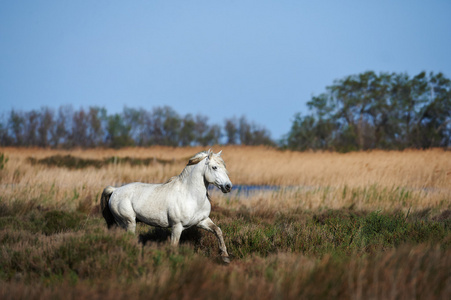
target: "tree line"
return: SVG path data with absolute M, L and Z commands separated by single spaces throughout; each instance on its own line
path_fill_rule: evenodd
M 281 148 L 295 150 L 316 150 L 349 151 L 373 149 L 392 149 L 446 147 L 451 146 L 451 81 L 441 73 L 430 73 L 422 72 L 412 77 L 403 73 L 377 73 L 370 71 L 336 80 L 320 96 L 313 96 L 307 104 L 309 113 L 305 115 L 296 113 L 290 130 L 278 144 Z M 260 145 L 278 145 L 271 139 L 269 131 L 265 127 L 249 121 L 245 116 L 225 119 L 221 125 L 210 123 L 207 116 L 189 114 L 182 116 L 169 106 L 155 107 L 150 110 L 125 107 L 121 113 L 109 114 L 104 107 L 94 107 L 75 109 L 71 106 L 62 106 L 55 110 L 44 106 L 41 110 L 22 111 L 13 110 L 0 116 L 0 146 L 31 146 L 61 148 L 74 148 L 144 146 L 158 145 L 173 146 L 189 146 L 221 144 Z
M 374 149 L 393 149 L 416 148 L 447 147 L 451 146 L 451 81 L 441 73 L 437 74 L 422 72 L 415 76 L 411 77 L 406 74 L 388 73 L 377 74 L 371 71 L 356 75 L 352 75 L 336 81 L 330 86 L 326 87 L 326 92 L 312 98 L 307 104 L 310 113 L 303 116 L 299 113 L 295 115 L 291 129 L 284 139 L 283 144 L 285 148 L 296 150 L 319 149 L 339 151 L 348 151 Z
M 75 148 L 110 147 L 117 148 L 129 146 L 149 146 L 153 145 L 176 146 L 189 146 L 221 144 L 262 145 L 276 145 L 271 139 L 269 131 L 264 127 L 251 122 L 244 116 L 225 119 L 223 125 L 210 124 L 207 116 L 189 114 L 182 116 L 170 107 L 155 107 L 150 110 L 125 107 L 122 112 L 109 114 L 104 107 L 94 107 L 75 109 L 71 106 L 61 106 L 56 110 L 48 107 L 44 107 L 38 110 L 22 111 L 12 110 L 8 113 L 3 115 L 0 121 L 0 145 L 5 146 L 11 146 L 65 148 Z

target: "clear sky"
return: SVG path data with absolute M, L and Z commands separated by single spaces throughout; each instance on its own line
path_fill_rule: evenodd
M 153 0 L 139 1 L 87 0 L 66 1 L 60 0 L 0 0 L 0 113 L 14 109 L 27 111 L 45 106 L 57 108 L 61 105 L 72 104 L 74 108 L 97 106 L 106 107 L 109 113 L 120 112 L 125 106 L 150 110 L 154 107 L 168 105 L 182 115 L 189 113 L 209 116 L 210 123 L 222 124 L 225 118 L 246 115 L 248 119 L 266 127 L 276 140 L 288 133 L 295 112 L 307 113 L 306 103 L 314 95 L 320 94 L 336 79 L 370 70 L 378 72 L 406 72 L 411 76 L 423 71 L 443 72 L 446 77 L 451 78 L 451 0 L 363 1 L 311 1 L 219 0 L 197 1 Z

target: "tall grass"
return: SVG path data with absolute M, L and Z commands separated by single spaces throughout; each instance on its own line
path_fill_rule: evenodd
M 279 205 L 301 205 L 306 208 L 356 206 L 360 208 L 368 208 L 402 205 L 406 207 L 444 207 L 451 194 L 451 152 L 435 149 L 423 151 L 376 151 L 341 154 L 325 152 L 321 153 L 304 153 L 284 151 L 261 147 L 240 147 L 226 146 L 223 153 L 233 184 L 257 184 L 302 187 L 297 189 L 290 189 L 266 202 L 275 202 Z M 54 150 L 5 148 L 0 150 L 9 159 L 1 173 L 1 194 L 9 200 L 17 198 L 47 203 L 57 201 L 56 205 L 68 205 L 89 199 L 96 199 L 100 191 L 107 185 L 119 185 L 133 181 L 152 182 L 164 182 L 169 178 L 180 173 L 189 157 L 202 149 L 198 148 L 177 148 L 153 147 L 123 149 L 115 151 L 110 149 L 78 150 L 68 151 Z M 117 163 L 110 163 L 100 168 L 93 167 L 79 168 L 54 167 L 44 164 L 30 163 L 30 158 L 37 160 L 47 158 L 56 155 L 68 155 L 83 159 L 102 160 L 117 157 Z M 120 160 L 125 157 L 140 159 L 155 158 L 156 162 L 148 165 L 134 165 Z M 168 161 L 172 163 L 158 163 L 158 160 Z
M 34 298 L 77 298 L 81 297 L 108 298 L 203 298 L 236 299 L 255 298 L 263 299 L 284 298 L 339 298 L 343 299 L 394 298 L 408 298 L 447 299 L 451 294 L 449 287 L 451 260 L 451 219 L 445 215 L 435 219 L 419 214 L 410 214 L 370 212 L 354 212 L 346 210 L 332 210 L 321 213 L 298 212 L 257 214 L 248 209 L 243 208 L 236 212 L 225 210 L 215 211 L 212 216 L 222 228 L 233 260 L 229 266 L 222 266 L 213 235 L 192 228 L 184 233 L 181 247 L 175 249 L 164 242 L 167 237 L 161 230 L 138 226 L 139 238 L 119 230 L 107 231 L 100 217 L 73 212 L 35 210 L 25 214 L 18 214 L 12 211 L 0 218 L 0 295 L 1 299 Z
M 389 152 L 377 151 L 342 154 L 285 152 L 263 147 L 228 147 L 222 152 L 233 183 L 277 185 L 282 187 L 248 194 L 237 191 L 228 194 L 212 191 L 213 210 L 211 217 L 221 228 L 232 259 L 230 266 L 221 265 L 216 238 L 211 234 L 194 228 L 182 232 L 182 246 L 175 249 L 166 243 L 171 232 L 139 224 L 136 236 L 117 230 L 108 231 L 98 209 L 99 194 L 106 185 L 119 185 L 131 181 L 162 182 L 181 171 L 191 155 L 203 149 L 197 148 L 137 148 L 114 150 L 76 150 L 72 151 L 2 148 L 5 164 L 0 172 L 0 298 L 65 299 L 193 298 L 238 299 L 310 298 L 331 299 L 450 299 L 451 292 L 451 154 L 440 150 Z M 69 154 L 71 163 L 90 160 L 94 164 L 77 167 L 64 166 L 63 158 Z M 56 157 L 60 164 L 48 163 Z M 99 161 L 105 162 L 100 167 L 95 165 Z
M 224 149 L 223 155 L 234 182 L 241 184 L 291 185 L 314 186 L 364 186 L 376 184 L 383 186 L 395 186 L 417 188 L 430 188 L 449 187 L 451 180 L 451 153 L 440 149 L 423 150 L 353 152 L 344 154 L 327 152 L 299 152 L 281 151 L 271 148 L 259 147 L 217 146 L 214 150 Z M 105 176 L 111 181 L 147 179 L 153 182 L 164 179 L 179 173 L 186 163 L 187 159 L 195 153 L 206 149 L 198 148 L 180 148 L 153 147 L 149 148 L 132 148 L 116 150 L 108 149 L 75 150 L 70 151 L 21 148 L 4 148 L 0 150 L 9 160 L 6 165 L 12 177 L 17 170 L 21 174 L 31 167 L 28 158 L 39 159 L 57 155 L 67 155 L 87 159 L 101 159 L 117 157 L 146 158 L 152 158 L 175 162 L 171 164 L 155 164 L 141 167 L 128 164 L 111 165 L 101 170 L 90 169 L 84 170 L 83 174 L 92 173 Z M 46 170 L 46 166 L 35 165 L 30 169 Z M 55 167 L 45 171 L 51 176 L 54 171 Z M 110 173 L 111 169 L 116 170 L 112 174 L 104 175 L 104 171 Z M 54 173 L 50 180 L 59 175 Z M 6 181 L 14 179 L 9 177 Z

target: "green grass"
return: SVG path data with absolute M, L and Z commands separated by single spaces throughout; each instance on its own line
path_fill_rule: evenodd
M 365 254 L 398 247 L 404 244 L 418 244 L 422 243 L 439 244 L 448 249 L 451 245 L 445 238 L 451 233 L 451 223 L 449 218 L 424 218 L 420 219 L 414 214 L 407 216 L 399 212 L 388 213 L 376 212 L 357 212 L 346 210 L 329 210 L 321 213 L 304 213 L 296 211 L 278 214 L 268 217 L 252 215 L 248 212 L 238 212 L 224 220 L 221 228 L 228 233 L 226 240 L 229 244 L 230 251 L 240 258 L 245 258 L 254 254 L 265 256 L 282 251 L 295 252 L 321 257 L 328 254 L 345 257 L 353 253 Z M 223 220 L 222 215 L 213 213 L 213 219 Z M 447 210 L 443 214 L 447 214 Z
M 136 235 L 117 230 L 108 231 L 99 213 L 89 213 L 85 210 L 63 210 L 33 206 L 22 209 L 0 202 L 0 299 L 33 298 L 78 299 L 83 297 L 120 299 L 125 298 L 162 298 L 166 299 L 193 298 L 237 299 L 310 298 L 340 299 L 378 297 L 446 299 L 451 295 L 449 287 L 451 262 L 451 211 L 447 210 L 435 215 L 428 210 L 407 213 L 372 211 L 356 211 L 349 209 L 314 211 L 291 210 L 279 211 L 256 211 L 244 208 L 232 210 L 220 208 L 212 212 L 211 217 L 222 229 L 232 260 L 231 265 L 223 265 L 218 254 L 216 238 L 212 234 L 194 228 L 184 231 L 180 247 L 174 248 L 168 245 L 169 231 L 139 224 Z

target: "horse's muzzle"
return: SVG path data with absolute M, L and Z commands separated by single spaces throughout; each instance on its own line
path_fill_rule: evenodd
M 223 193 L 227 193 L 231 191 L 232 189 L 232 184 L 226 183 L 228 184 L 221 185 L 220 188 Z

